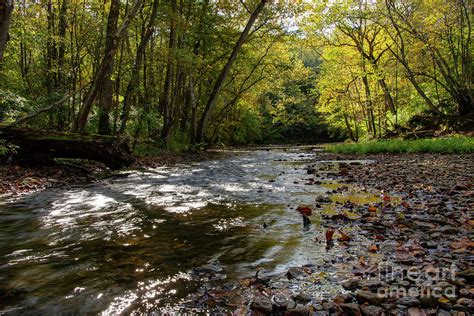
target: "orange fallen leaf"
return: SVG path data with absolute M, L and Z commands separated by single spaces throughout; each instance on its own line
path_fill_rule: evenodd
M 337 231 L 340 233 L 341 236 L 337 239 L 340 241 L 348 241 L 352 238 L 351 237 L 340 230 Z
M 251 283 L 252 283 L 252 279 L 246 278 L 248 279 L 239 279 L 238 282 L 244 287 L 250 287 Z
M 379 250 L 379 246 L 377 245 L 371 245 L 368 250 L 370 252 L 377 252 Z
M 337 296 L 333 299 L 333 300 L 335 304 L 340 305 L 344 303 L 345 301 L 344 297 L 340 295 L 339 295 Z
M 377 209 L 375 206 L 369 206 L 368 211 L 374 213 L 378 210 Z
M 459 240 L 460 241 L 455 241 L 450 243 L 450 247 L 453 249 L 457 249 L 474 247 L 474 242 L 469 239 L 469 238 L 466 237 Z

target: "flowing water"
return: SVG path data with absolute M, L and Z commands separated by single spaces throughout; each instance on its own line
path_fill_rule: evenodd
M 269 275 L 286 271 L 289 267 L 309 264 L 323 264 L 325 247 L 309 241 L 320 231 L 317 215 L 312 217 L 313 223 L 309 229 L 303 229 L 302 218 L 293 208 L 301 204 L 313 205 L 315 197 L 333 189 L 338 184 L 306 185 L 306 166 L 314 161 L 312 152 L 306 148 L 293 148 L 235 152 L 219 160 L 136 171 L 124 171 L 119 176 L 90 185 L 47 190 L 0 203 L 0 312 L 9 314 L 102 313 L 109 314 L 152 311 L 177 306 L 203 284 L 195 277 L 194 268 L 209 264 L 224 282 L 254 275 L 258 268 L 263 267 Z M 338 166 L 333 162 L 324 162 L 326 174 Z

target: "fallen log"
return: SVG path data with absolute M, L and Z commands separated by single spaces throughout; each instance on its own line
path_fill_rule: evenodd
M 125 140 L 110 136 L 92 135 L 51 131 L 47 131 L 22 128 L 0 128 L 0 138 L 18 147 L 12 157 L 13 160 L 29 164 L 48 164 L 53 162 L 55 158 L 69 158 L 95 160 L 103 163 L 111 169 L 117 169 L 128 166 L 133 162 L 133 157 L 129 145 Z

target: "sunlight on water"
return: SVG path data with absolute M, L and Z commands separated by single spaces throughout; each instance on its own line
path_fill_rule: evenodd
M 121 176 L 85 186 L 52 189 L 26 196 L 0 206 L 0 290 L 15 293 L 13 297 L 0 302 L 0 314 L 13 309 L 18 315 L 27 310 L 34 314 L 57 314 L 64 313 L 97 314 L 143 313 L 162 309 L 171 310 L 198 289 L 198 283 L 209 280 L 193 278 L 192 269 L 209 264 L 218 265 L 229 280 L 254 276 L 257 269 L 263 268 L 270 274 L 285 272 L 289 267 L 309 264 L 324 265 L 327 257 L 338 261 L 338 253 L 314 242 L 315 237 L 322 234 L 317 225 L 319 215 L 313 216 L 314 225 L 303 231 L 301 215 L 294 210 L 298 204 L 312 205 L 316 196 L 325 193 L 332 188 L 305 184 L 308 175 L 304 167 L 309 158 L 297 151 L 275 151 L 243 152 L 230 158 L 193 164 L 123 172 Z M 334 289 L 310 286 L 323 294 Z M 320 284 L 330 284 L 330 274 L 320 279 Z

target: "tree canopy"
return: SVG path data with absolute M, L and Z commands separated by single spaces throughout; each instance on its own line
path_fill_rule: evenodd
M 180 149 L 201 144 L 243 144 L 264 142 L 305 141 L 310 142 L 349 138 L 356 141 L 362 138 L 379 138 L 423 115 L 458 122 L 473 120 L 472 10 L 466 0 L 396 0 L 302 1 L 122 0 L 0 0 L 0 124 L 23 125 L 49 130 L 84 132 L 128 137 L 136 144 L 152 144 Z

